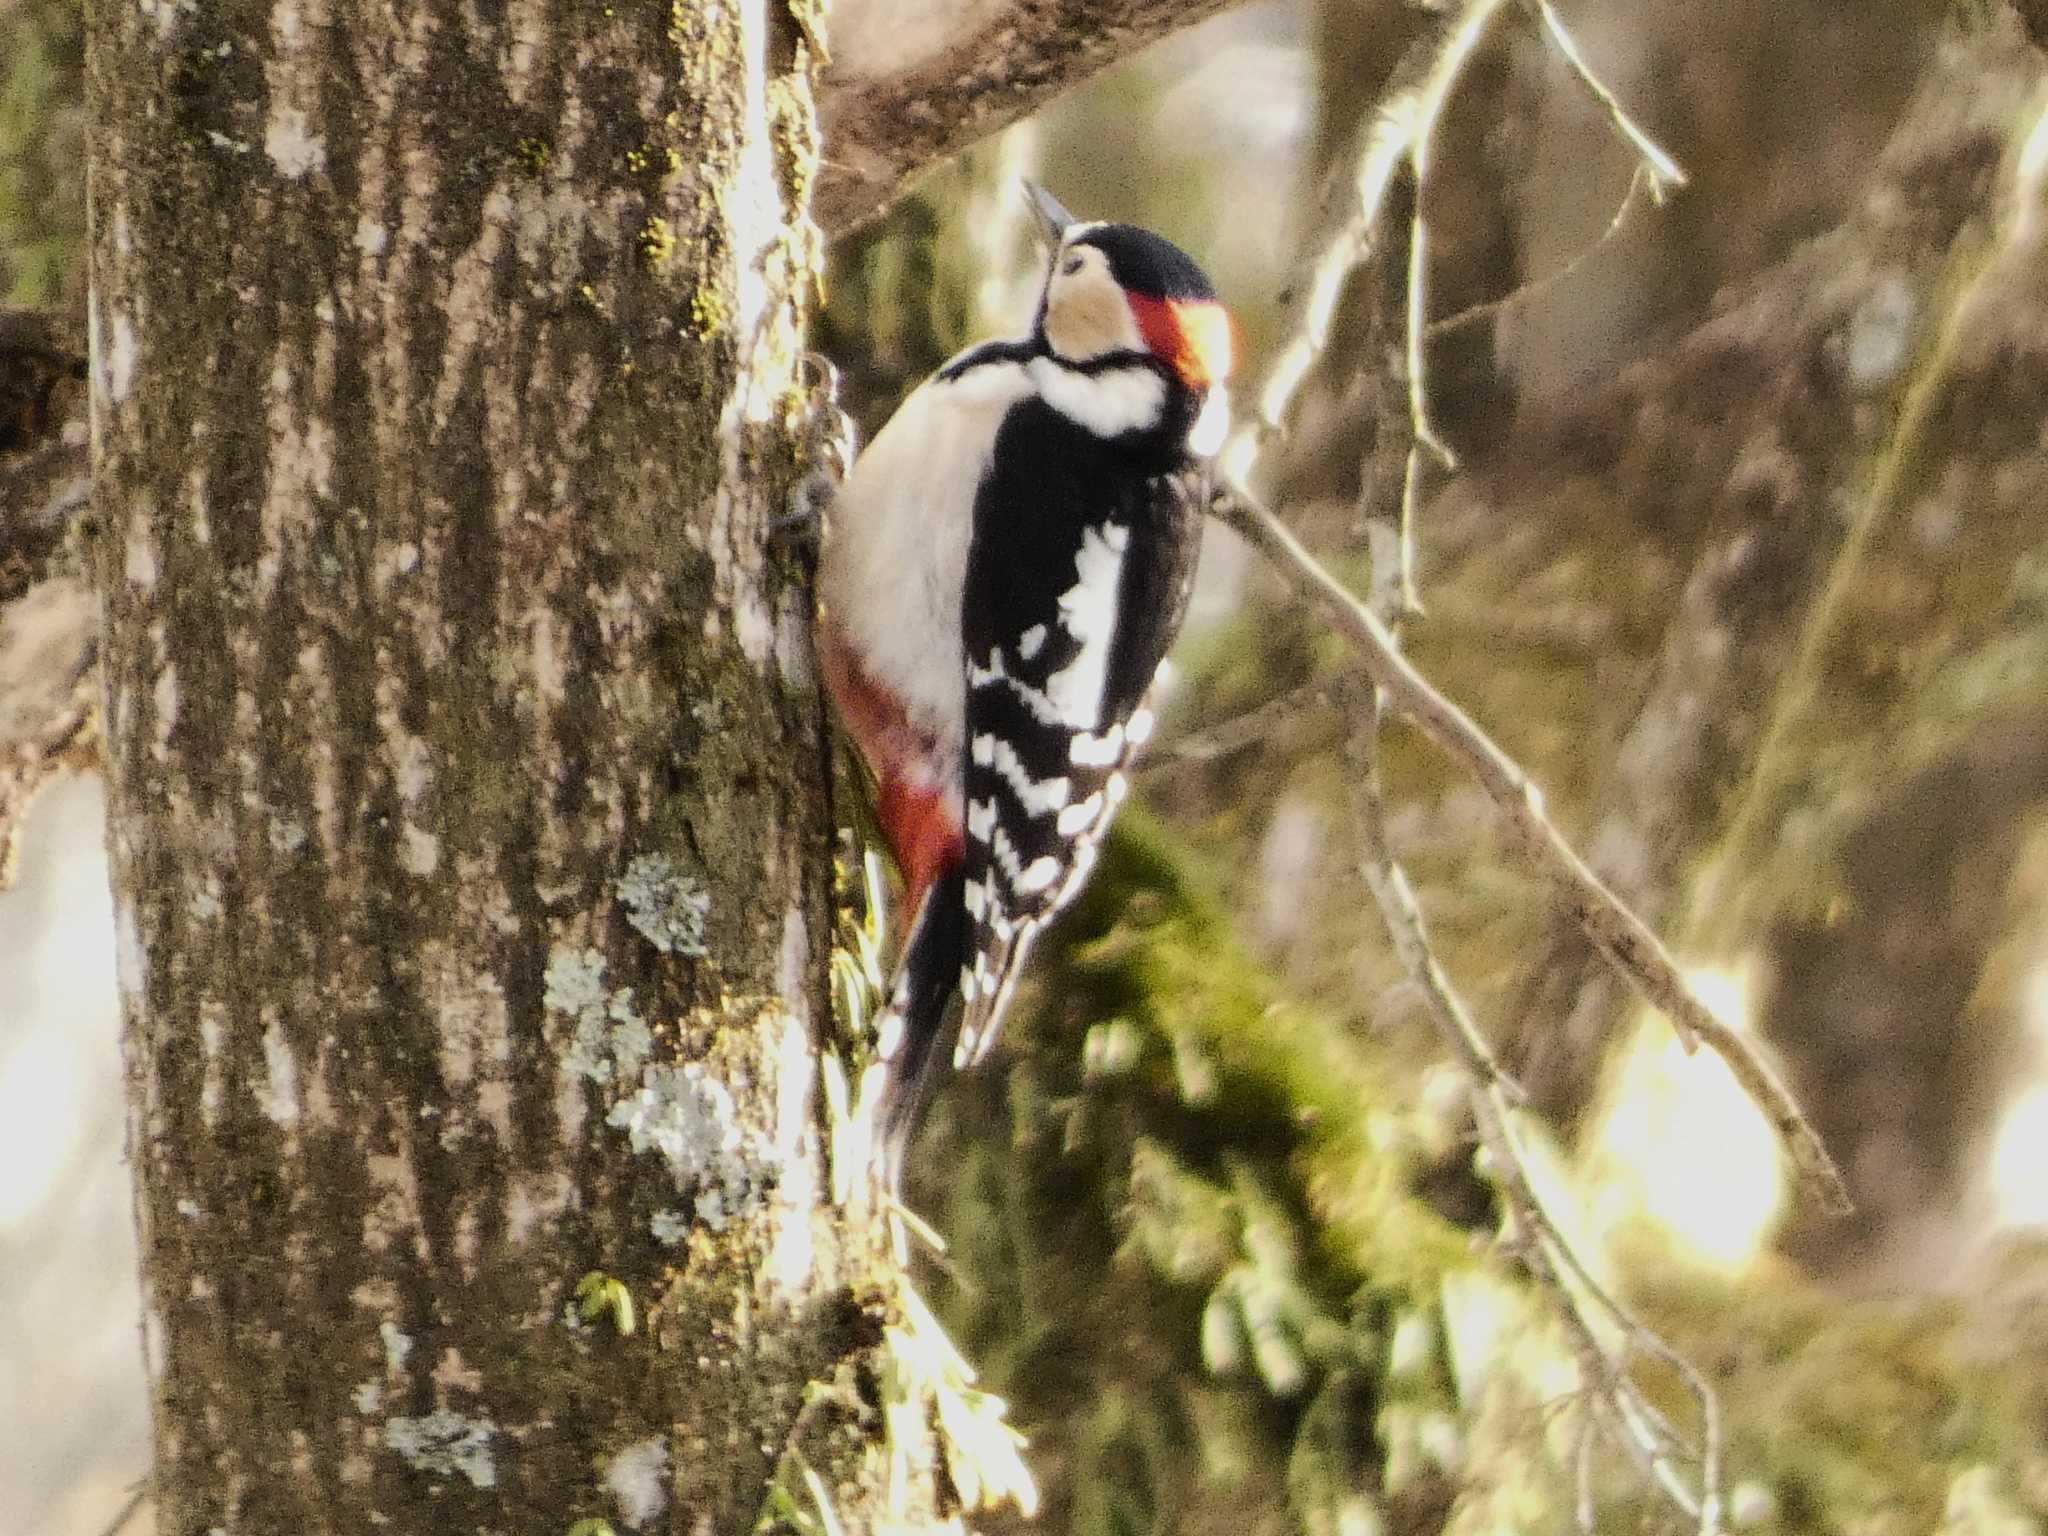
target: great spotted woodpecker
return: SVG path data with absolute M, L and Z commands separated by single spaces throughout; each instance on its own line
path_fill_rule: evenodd
M 887 1076 L 876 1118 L 885 1171 L 893 1187 L 951 1032 L 956 1070 L 986 1054 L 1034 936 L 1079 889 L 1126 788 L 1128 762 L 1153 729 L 1146 696 L 1185 614 L 1201 540 L 1208 463 L 1226 428 L 1232 326 L 1202 270 L 1166 239 L 1131 225 L 1077 221 L 1040 188 L 1026 184 L 1051 254 L 1031 331 L 1023 339 L 983 343 L 955 357 L 908 397 L 855 463 L 834 503 L 821 555 L 820 661 L 838 712 L 877 780 L 877 819 L 905 882 L 910 925 L 879 1028 L 877 1051 Z

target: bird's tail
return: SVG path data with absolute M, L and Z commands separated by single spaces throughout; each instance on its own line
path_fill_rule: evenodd
M 888 1190 L 900 1195 L 903 1163 L 910 1143 L 951 1057 L 950 1034 L 958 1029 L 961 952 L 965 937 L 964 872 L 957 866 L 931 882 L 917 910 L 891 986 L 889 1003 L 880 1020 L 878 1050 L 886 1071 L 875 1115 L 877 1141 Z

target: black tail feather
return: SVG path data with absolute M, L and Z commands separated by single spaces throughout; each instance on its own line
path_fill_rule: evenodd
M 916 914 L 891 987 L 889 1011 L 901 1020 L 876 1113 L 877 1138 L 888 1189 L 900 1195 L 903 1160 L 936 1088 L 950 1066 L 953 1036 L 959 1025 L 959 982 L 965 933 L 964 872 L 958 867 L 934 880 Z M 885 1021 L 884 1041 L 894 1029 Z

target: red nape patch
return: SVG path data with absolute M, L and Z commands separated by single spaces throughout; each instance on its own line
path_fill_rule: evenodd
M 1227 310 L 1217 302 L 1160 299 L 1133 293 L 1127 298 L 1144 342 L 1153 354 L 1169 364 L 1191 388 L 1203 389 L 1228 377 L 1233 361 L 1232 321 Z

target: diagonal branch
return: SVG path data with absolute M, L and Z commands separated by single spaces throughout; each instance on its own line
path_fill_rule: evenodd
M 1850 1208 L 1846 1185 L 1820 1139 L 1775 1071 L 1746 1039 L 1718 1018 L 1693 992 L 1657 936 L 1611 892 L 1546 816 L 1538 786 L 1461 710 L 1441 694 L 1405 659 L 1384 623 L 1322 567 L 1275 517 L 1241 490 L 1220 485 L 1210 510 L 1263 555 L 1297 595 L 1312 601 L 1352 648 L 1390 710 L 1409 719 L 1440 749 L 1459 763 L 1495 804 L 1507 826 L 1512 844 L 1531 868 L 1551 884 L 1563 908 L 1612 967 L 1671 1022 L 1689 1047 L 1702 1040 L 1712 1046 L 1779 1134 L 1807 1186 L 1827 1211 L 1845 1212 Z
M 1230 8 L 1238 0 L 1035 0 L 1025 4 L 932 6 L 931 14 L 907 25 L 897 7 L 874 0 L 842 0 L 832 17 L 832 61 L 822 83 L 820 113 L 827 153 L 815 194 L 814 217 L 828 236 L 837 237 L 877 217 L 916 176 L 1032 112 L 1069 88 L 1170 34 Z

